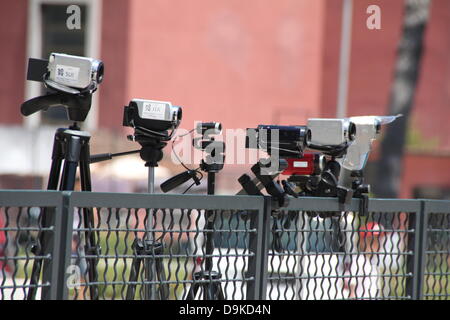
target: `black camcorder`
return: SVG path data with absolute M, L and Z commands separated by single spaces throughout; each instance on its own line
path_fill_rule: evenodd
M 256 128 L 248 128 L 246 135 L 246 148 L 257 149 L 262 149 L 272 156 L 274 152 L 278 153 L 278 156 L 282 158 L 287 158 L 302 157 L 303 153 L 306 148 L 311 137 L 311 133 L 307 126 L 289 126 L 267 125 L 260 125 Z

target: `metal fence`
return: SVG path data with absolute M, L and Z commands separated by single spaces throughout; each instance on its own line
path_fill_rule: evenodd
M 361 214 L 359 200 L 353 200 L 349 206 L 340 205 L 336 199 L 318 198 L 291 199 L 288 207 L 276 210 L 268 197 L 239 196 L 157 195 L 34 191 L 0 191 L 0 299 L 29 299 L 33 291 L 35 299 L 187 299 L 289 299 L 447 299 L 450 295 L 450 201 L 416 200 L 390 200 L 370 199 L 366 215 Z M 369 229 L 375 222 L 380 229 Z

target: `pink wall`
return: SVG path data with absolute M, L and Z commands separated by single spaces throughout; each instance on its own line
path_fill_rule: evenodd
M 396 57 L 397 46 L 401 32 L 401 24 L 403 16 L 403 1 L 380 0 L 376 1 L 370 0 L 360 0 L 354 1 L 353 14 L 351 72 L 349 81 L 348 116 L 355 116 L 373 114 L 387 114 L 389 94 L 393 77 L 393 70 Z M 379 6 L 381 10 L 381 30 L 371 30 L 367 28 L 366 23 L 369 16 L 366 12 L 367 8 L 370 4 L 375 4 Z
M 0 122 L 3 123 L 13 124 L 22 122 L 22 117 L 20 113 L 20 106 L 24 100 L 24 93 L 26 73 L 26 41 L 27 19 L 27 0 L 17 0 L 15 1 L 2 1 L 0 8 L 0 40 L 2 44 L 0 52 L 0 68 L 1 72 L 0 83 Z
M 277 6 L 271 5 L 269 0 L 242 1 L 238 0 L 220 1 L 199 0 L 193 1 L 133 0 L 130 9 L 130 38 L 127 95 L 129 99 L 135 97 L 168 100 L 185 107 L 182 127 L 191 129 L 194 120 L 220 120 L 226 128 L 243 128 L 263 123 L 304 124 L 307 117 L 318 115 L 320 103 L 321 60 L 324 19 L 324 1 L 290 0 L 277 1 Z
M 448 157 L 425 155 L 406 155 L 404 161 L 404 169 L 401 183 L 403 187 L 401 191 L 400 198 L 408 198 L 412 197 L 414 188 L 420 186 L 425 187 L 429 186 L 450 188 L 450 180 L 449 159 Z
M 425 41 L 425 49 L 423 59 L 422 72 L 416 96 L 416 102 L 413 121 L 411 124 L 419 131 L 425 141 L 437 141 L 440 150 L 450 151 L 450 56 L 450 1 L 446 0 L 433 0 L 431 14 Z
M 109 0 L 103 4 L 102 21 L 101 44 L 101 58 L 105 65 L 105 77 L 103 82 L 99 91 L 100 95 L 99 121 L 101 127 L 112 128 L 121 128 L 122 124 L 123 106 L 127 104 L 126 90 L 128 82 L 128 77 L 133 76 L 128 73 L 127 66 L 128 57 L 129 19 L 129 2 L 121 0 Z

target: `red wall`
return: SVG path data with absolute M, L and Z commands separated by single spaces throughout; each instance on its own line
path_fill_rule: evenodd
M 450 188 L 450 182 L 449 157 L 425 155 L 410 155 L 405 156 L 403 163 L 404 169 L 402 179 L 402 185 L 403 187 L 401 191 L 400 198 L 412 198 L 414 188 L 420 186 L 425 187 L 429 186 Z
M 105 65 L 105 78 L 99 89 L 100 98 L 99 109 L 99 123 L 101 127 L 112 128 L 122 128 L 122 115 L 123 106 L 127 104 L 126 90 L 128 83 L 128 77 L 132 76 L 127 69 L 128 54 L 129 20 L 129 10 L 130 2 L 121 0 L 109 0 L 104 2 L 102 16 L 101 49 L 101 58 Z
M 321 59 L 323 42 L 324 0 L 314 1 L 283 0 L 272 6 L 269 0 L 243 1 L 239 0 L 221 1 L 198 0 L 194 1 L 136 0 L 131 3 L 129 60 L 127 93 L 129 99 L 135 97 L 167 100 L 185 107 L 182 128 L 192 128 L 194 120 L 222 121 L 224 128 L 244 128 L 262 123 L 303 124 L 308 117 L 318 115 L 320 103 Z
M 450 1 L 446 0 L 433 0 L 431 7 L 431 14 L 425 40 L 425 48 L 422 65 L 422 71 L 418 88 L 416 95 L 416 101 L 413 121 L 411 124 L 415 129 L 419 131 L 424 140 L 434 146 L 436 140 L 440 150 L 450 151 L 450 55 Z
M 15 1 L 2 1 L 0 5 L 0 39 L 2 44 L 0 52 L 0 68 L 1 72 L 0 81 L 0 122 L 3 123 L 13 124 L 22 122 L 22 117 L 20 113 L 20 106 L 24 101 L 24 93 L 26 73 L 26 41 L 27 19 L 27 0 L 17 0 Z

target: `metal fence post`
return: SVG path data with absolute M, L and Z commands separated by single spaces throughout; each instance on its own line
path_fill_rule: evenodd
M 261 281 L 259 272 L 260 268 L 261 256 L 262 255 L 260 243 L 262 242 L 261 236 L 262 236 L 261 228 L 262 226 L 262 219 L 264 212 L 264 202 L 261 197 L 261 205 L 258 207 L 256 212 L 250 212 L 250 223 L 249 227 L 252 231 L 255 230 L 256 232 L 250 233 L 249 240 L 249 251 L 254 255 L 249 257 L 246 278 L 252 277 L 254 280 L 247 283 L 246 300 L 255 300 L 259 299 L 259 293 Z
M 59 239 L 59 268 L 57 290 L 57 300 L 67 300 L 68 294 L 67 278 L 68 278 L 67 272 L 70 261 L 72 250 L 73 219 L 74 213 L 73 207 L 71 205 L 72 192 L 66 192 L 62 192 L 62 210 L 59 219 L 59 226 L 57 239 Z
M 268 272 L 268 262 L 269 246 L 271 227 L 272 198 L 269 196 L 264 196 L 264 208 L 263 213 L 261 221 L 262 225 L 261 229 L 261 253 L 260 274 L 261 278 L 260 289 L 260 293 L 259 300 L 267 300 Z
M 420 234 L 420 238 L 417 244 L 417 248 L 416 249 L 419 254 L 418 260 L 417 273 L 418 271 L 417 278 L 418 278 L 417 285 L 417 299 L 423 299 L 423 292 L 425 277 L 425 264 L 427 245 L 428 216 L 427 201 L 423 200 L 421 202 L 421 209 L 419 226 Z
M 61 221 L 61 217 L 63 213 L 63 197 L 61 193 L 60 196 L 54 208 L 48 208 L 42 213 L 47 215 L 48 226 L 50 226 L 51 231 L 44 231 L 44 238 L 42 251 L 44 256 L 51 256 L 50 260 L 44 260 L 42 272 L 42 284 L 49 284 L 49 286 L 43 286 L 41 292 L 41 300 L 54 300 L 58 299 L 58 292 L 57 288 L 59 284 L 58 278 L 61 271 L 60 266 L 60 253 Z M 42 197 L 46 197 L 46 193 L 42 193 Z
M 405 289 L 406 293 L 414 300 L 420 299 L 421 295 L 421 289 L 423 281 L 423 260 L 424 250 L 423 245 L 424 233 L 427 231 L 424 227 L 424 201 L 420 201 L 420 210 L 409 215 L 408 222 L 408 230 L 414 232 L 408 233 L 407 240 L 407 247 L 408 253 L 412 253 L 412 255 L 408 255 L 406 261 L 406 274 L 412 274 L 412 277 L 406 278 Z

